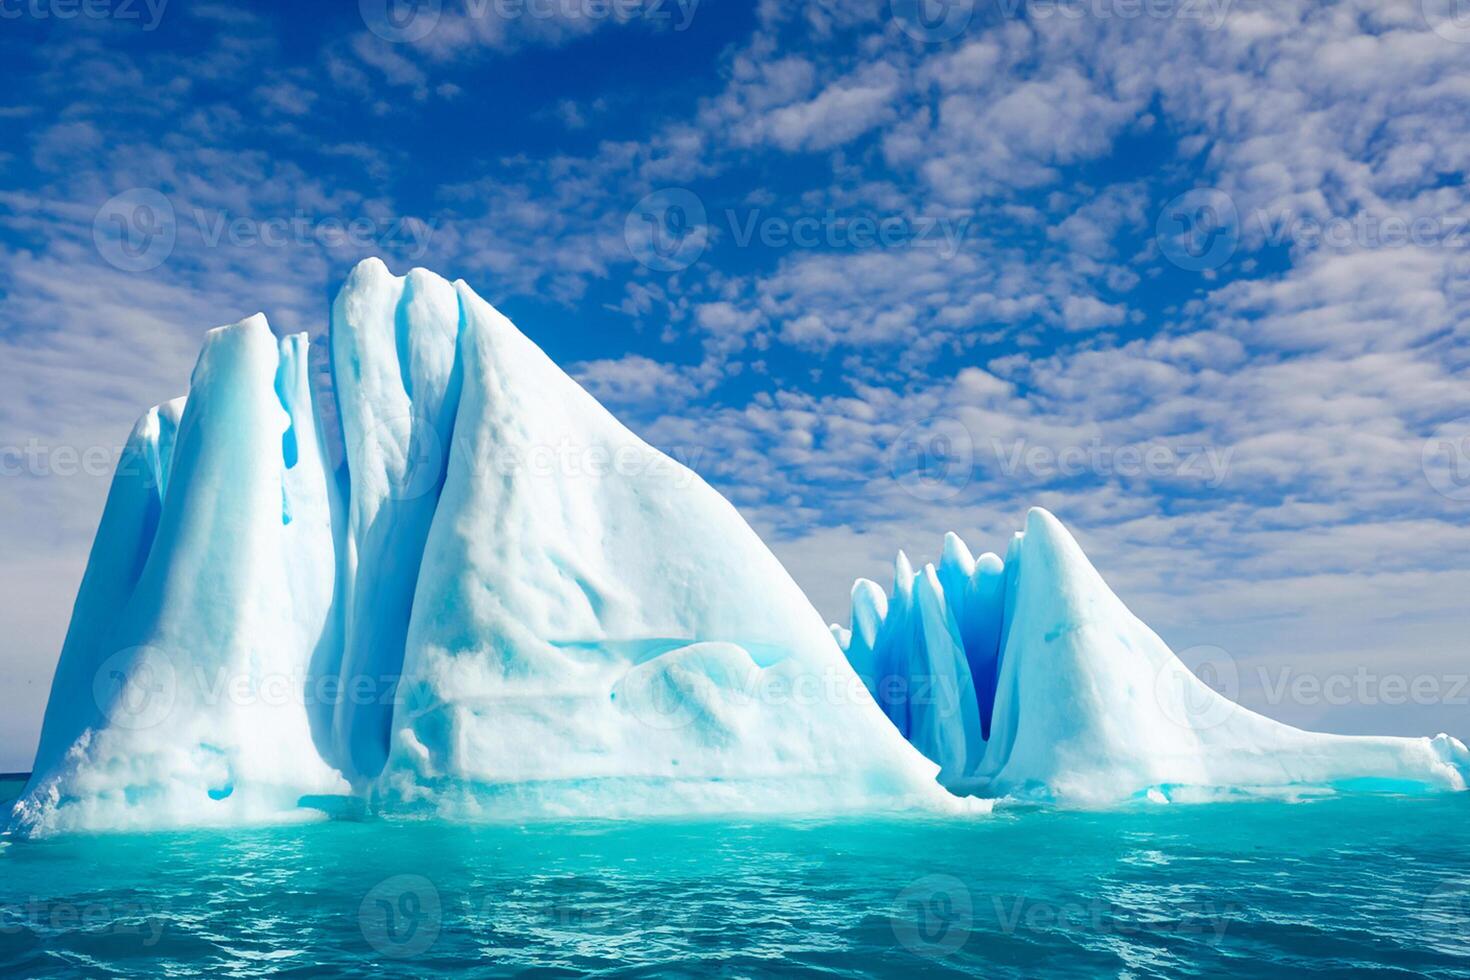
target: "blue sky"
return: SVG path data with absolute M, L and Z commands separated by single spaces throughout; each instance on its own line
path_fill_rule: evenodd
M 1001 550 L 1031 504 L 1048 506 L 1072 528 L 1117 592 L 1189 659 L 1229 664 L 1231 693 L 1280 719 L 1339 731 L 1470 735 L 1470 287 L 1470 26 L 1450 0 L 1316 4 L 1235 0 L 836 0 L 793 2 L 578 0 L 236 5 L 184 0 L 0 0 L 0 465 L 0 595 L 6 626 L 0 661 L 0 769 L 27 767 L 60 641 L 117 450 L 142 408 L 183 392 L 203 330 L 263 310 L 278 331 L 324 331 L 329 300 L 348 267 L 369 253 L 468 280 L 645 437 L 693 466 L 738 503 L 830 620 L 846 621 L 845 596 L 855 575 L 883 578 L 896 548 L 931 559 L 950 528 L 979 549 Z

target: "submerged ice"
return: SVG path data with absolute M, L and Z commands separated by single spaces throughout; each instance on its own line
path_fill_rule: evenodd
M 371 259 L 354 269 L 331 310 L 329 391 L 310 384 L 307 337 L 276 338 L 261 315 L 209 333 L 186 396 L 149 411 L 134 429 L 114 478 L 56 672 L 33 776 L 10 821 L 18 833 L 292 820 L 349 807 L 483 819 L 749 812 L 844 812 L 881 809 L 984 810 L 998 796 L 1092 801 L 1297 787 L 1464 789 L 1470 754 L 1454 739 L 1349 738 L 1305 733 L 1241 710 L 1203 685 L 1113 596 L 1055 517 L 1035 510 L 1005 555 L 975 557 L 951 534 L 938 565 L 916 571 L 900 555 L 891 594 L 870 581 L 854 586 L 851 629 L 828 630 L 796 584 L 729 502 L 688 469 L 639 440 L 466 284 L 418 270 L 399 278 Z

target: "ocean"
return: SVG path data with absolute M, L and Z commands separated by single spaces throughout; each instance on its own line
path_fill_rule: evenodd
M 1311 801 L 1144 807 L 1106 812 L 1003 808 L 987 818 L 558 823 L 508 827 L 369 820 L 227 831 L 92 836 L 0 844 L 0 976 L 584 976 L 617 977 L 720 976 L 908 977 L 919 974 L 997 977 L 1470 977 L 1470 793 L 1429 798 L 1343 797 Z M 0 798 L 14 797 L 20 785 L 0 784 Z

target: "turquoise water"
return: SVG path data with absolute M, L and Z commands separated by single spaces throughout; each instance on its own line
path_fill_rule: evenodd
M 913 976 L 916 972 L 994 977 L 1381 976 L 1470 977 L 1470 794 L 1430 799 L 1353 798 L 1299 804 L 1253 803 L 1095 813 L 1027 810 L 962 822 L 924 820 L 546 825 L 526 828 L 340 822 L 303 827 L 13 842 L 0 851 L 0 976 L 398 976 L 543 974 L 553 976 Z

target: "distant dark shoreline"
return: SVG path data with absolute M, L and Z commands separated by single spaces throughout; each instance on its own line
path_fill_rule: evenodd
M 17 773 L 0 773 L 0 779 L 28 779 L 31 774 L 27 773 L 15 772 Z

